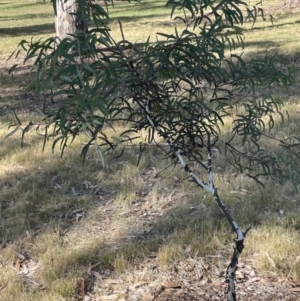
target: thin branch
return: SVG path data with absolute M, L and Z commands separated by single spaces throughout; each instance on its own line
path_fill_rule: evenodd
M 237 267 L 239 257 L 244 247 L 244 242 L 245 236 L 249 229 L 247 229 L 244 233 L 235 221 L 226 207 L 219 197 L 217 190 L 214 185 L 213 178 L 212 163 L 211 146 L 210 135 L 208 130 L 206 130 L 208 135 L 208 141 L 207 145 L 208 151 L 208 163 L 209 181 L 209 185 L 204 184 L 190 169 L 182 156 L 179 148 L 175 146 L 171 139 L 156 123 L 154 119 L 151 115 L 149 104 L 151 100 L 149 94 L 148 97 L 145 108 L 146 113 L 148 121 L 153 128 L 157 131 L 160 136 L 164 138 L 176 157 L 177 157 L 183 168 L 186 171 L 196 184 L 206 191 L 212 194 L 219 207 L 222 211 L 233 230 L 236 233 L 237 237 L 235 241 L 236 243 L 231 261 L 227 269 L 226 274 L 226 281 L 228 285 L 227 297 L 228 301 L 236 301 L 235 282 L 235 278 Z
M 118 21 L 119 25 L 121 34 L 123 41 L 125 41 L 125 38 L 123 30 L 121 21 L 119 19 Z

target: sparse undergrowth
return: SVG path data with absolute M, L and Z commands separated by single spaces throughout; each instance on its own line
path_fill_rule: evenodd
M 148 147 L 137 167 L 139 153 L 137 149 L 129 147 L 121 158 L 116 158 L 107 153 L 104 166 L 96 152 L 91 151 L 84 164 L 78 159 L 84 138 L 71 145 L 62 159 L 58 153 L 52 154 L 50 144 L 42 154 L 42 138 L 32 132 L 26 137 L 24 148 L 20 149 L 20 137 L 14 136 L 5 139 L 0 148 L 1 157 L 0 168 L 1 260 L 0 287 L 7 284 L 0 293 L 4 300 L 53 300 L 70 297 L 74 292 L 77 279 L 86 275 L 90 266 L 100 274 L 113 273 L 117 274 L 135 270 L 151 259 L 161 268 L 167 269 L 172 263 L 188 256 L 204 258 L 218 265 L 217 254 L 222 254 L 229 259 L 228 246 L 232 244 L 233 235 L 228 232 L 227 223 L 212 198 L 189 182 L 179 167 L 173 168 L 170 161 L 164 161 L 164 152 L 154 147 Z M 216 180 L 221 195 L 237 218 L 238 223 L 245 227 L 251 224 L 252 228 L 247 237 L 243 260 L 248 261 L 262 272 L 295 281 L 300 281 L 300 211 L 300 198 L 287 184 L 283 189 L 270 181 L 265 183 L 265 188 L 260 191 L 253 182 L 224 164 L 221 153 L 217 152 L 215 160 Z M 2 69 L 1 90 L 1 125 L 1 140 L 8 134 L 6 124 L 12 119 L 6 112 L 13 107 L 23 114 L 22 119 L 39 118 L 33 109 L 37 105 L 34 94 L 20 91 L 26 78 L 16 76 L 12 81 Z M 287 99 L 286 108 L 292 121 L 278 131 L 298 131 L 300 127 L 299 118 L 299 99 L 295 96 L 298 92 L 296 87 L 288 96 L 285 91 L 277 90 Z M 275 26 L 260 31 L 262 42 L 271 32 L 280 37 Z M 253 41 L 253 52 L 259 54 L 266 50 Z M 229 119 L 225 126 L 224 136 L 231 126 Z M 297 54 L 292 55 L 298 70 Z M 291 31 L 291 23 L 281 27 Z M 277 22 L 283 24 L 289 17 L 284 17 Z M 293 53 L 293 42 L 286 48 Z M 254 32 L 252 38 L 256 42 L 257 37 Z M 284 46 L 278 40 L 279 48 Z

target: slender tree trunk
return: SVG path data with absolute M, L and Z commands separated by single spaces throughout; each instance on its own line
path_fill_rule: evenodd
M 79 5 L 76 0 L 56 0 L 56 4 L 57 14 L 55 18 L 55 22 L 56 34 L 61 40 L 67 37 L 71 37 L 70 34 L 74 34 L 79 31 L 84 35 L 87 33 L 87 23 L 81 18 L 80 13 L 80 9 Z

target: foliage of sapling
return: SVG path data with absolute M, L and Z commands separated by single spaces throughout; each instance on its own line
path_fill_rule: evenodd
M 170 146 L 168 154 L 176 163 L 180 163 L 198 185 L 213 195 L 237 235 L 236 246 L 227 275 L 229 285 L 228 300 L 235 300 L 234 278 L 238 257 L 242 250 L 245 233 L 240 229 L 220 199 L 213 180 L 213 151 L 221 151 L 225 159 L 241 172 L 263 185 L 262 177 L 272 177 L 282 183 L 290 181 L 296 186 L 299 182 L 299 153 L 300 137 L 278 137 L 275 131 L 277 122 L 287 122 L 282 110 L 283 102 L 270 94 L 272 85 L 291 85 L 293 81 L 293 70 L 285 67 L 282 58 L 277 55 L 245 60 L 243 56 L 243 24 L 247 19 L 254 23 L 262 10 L 258 7 L 251 7 L 239 0 L 186 0 L 182 1 L 170 0 L 165 4 L 171 8 L 171 17 L 181 21 L 180 30 L 174 25 L 174 34 L 158 33 L 155 42 L 149 39 L 143 43 L 128 41 L 120 23 L 122 40 L 116 42 L 105 21 L 109 16 L 105 10 L 94 1 L 77 0 L 84 13 L 81 17 L 90 23 L 88 34 L 84 36 L 78 31 L 62 41 L 55 37 L 39 42 L 22 41 L 19 46 L 26 52 L 25 61 L 34 58 L 33 69 L 37 73 L 33 84 L 44 103 L 43 109 L 45 144 L 49 137 L 53 137 L 53 149 L 59 145 L 63 154 L 66 146 L 82 133 L 88 134 L 89 139 L 82 151 L 83 158 L 91 145 L 112 150 L 121 145 L 134 143 L 135 139 L 140 137 L 141 129 L 148 132 L 146 143 L 156 143 L 154 132 L 158 133 Z M 108 136 L 105 131 L 117 121 L 127 122 L 127 127 L 116 140 Z M 208 175 L 207 185 L 186 165 L 187 160 L 197 162 Z M 221 139 L 222 127 L 226 118 L 232 118 L 233 128 L 226 140 Z M 274 149 L 261 148 L 261 138 L 272 140 Z M 53 106 L 52 100 L 62 99 Z M 24 132 L 29 131 L 26 125 Z M 57 1 L 53 1 L 55 9 Z M 232 113 L 237 108 L 237 114 Z

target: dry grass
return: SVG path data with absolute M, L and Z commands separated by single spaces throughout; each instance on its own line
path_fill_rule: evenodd
M 153 147 L 148 148 L 137 167 L 138 150 L 130 147 L 121 158 L 115 159 L 108 154 L 105 158 L 105 165 L 92 149 L 85 163 L 78 158 L 85 137 L 81 137 L 68 147 L 62 159 L 57 149 L 53 155 L 49 144 L 42 153 L 42 139 L 31 131 L 26 137 L 24 147 L 20 149 L 20 133 L 5 139 L 8 132 L 7 124 L 13 120 L 10 110 L 15 107 L 23 120 L 39 119 L 34 110 L 39 104 L 32 95 L 23 89 L 29 77 L 18 71 L 13 81 L 6 73 L 6 64 L 2 61 L 0 76 L 1 81 L 0 92 L 1 129 L 0 162 L 0 243 L 0 286 L 8 284 L 1 292 L 0 300 L 65 300 L 73 294 L 78 278 L 85 274 L 91 264 L 99 272 L 109 271 L 117 274 L 138 272 L 139 268 L 154 258 L 160 267 L 167 269 L 171 263 L 187 256 L 200 257 L 214 256 L 221 253 L 229 259 L 233 237 L 225 220 L 211 196 L 196 188 L 194 184 L 188 181 L 180 167 L 170 167 L 161 173 L 171 162 L 164 160 L 163 152 Z M 252 181 L 237 173 L 225 164 L 221 154 L 216 154 L 214 160 L 216 173 L 215 180 L 219 193 L 241 226 L 245 229 L 250 223 L 253 227 L 248 236 L 243 257 L 261 271 L 296 281 L 300 280 L 299 248 L 300 242 L 300 196 L 295 194 L 289 184 L 282 187 L 268 180 L 262 192 Z M 297 43 L 299 39 L 298 20 L 299 14 L 279 15 L 274 26 L 265 21 L 252 28 L 247 23 L 246 42 L 249 46 L 245 55 L 260 55 L 267 51 L 278 51 L 288 53 L 299 70 Z M 7 56 L 21 38 L 14 36 L 19 27 L 24 26 L 24 39 L 33 35 L 28 23 L 38 29 L 35 38 L 45 35 L 44 28 L 50 31 L 51 7 L 26 1 L 9 1 L 1 7 L 0 15 L 7 26 L 2 26 L 1 33 L 5 33 L 5 47 L 0 47 L 0 55 Z M 111 8 L 114 18 L 111 22 L 112 28 L 119 34 L 116 19 L 122 16 L 123 28 L 126 33 L 126 38 L 137 41 L 159 31 L 172 29 L 162 2 L 156 2 L 156 8 L 152 10 L 152 4 L 130 4 L 138 7 L 136 17 L 127 11 L 124 3 Z M 279 87 L 276 92 L 285 99 L 285 109 L 289 112 L 290 122 L 277 128 L 278 132 L 299 132 L 299 87 L 292 87 L 289 95 Z M 232 128 L 229 118 L 224 127 L 224 135 Z M 30 271 L 28 276 L 23 271 L 25 266 Z M 27 16 L 34 9 L 35 17 Z

